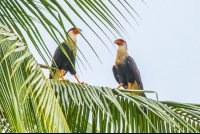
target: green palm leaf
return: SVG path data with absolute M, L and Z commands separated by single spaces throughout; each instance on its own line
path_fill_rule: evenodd
M 4 118 L 9 124 L 9 132 L 70 132 L 62 110 L 61 109 L 51 87 L 41 69 L 38 65 L 35 59 L 31 53 L 26 45 L 22 42 L 18 36 L 10 32 L 11 31 L 0 23 L 1 28 L 0 29 L 0 90 L 1 118 Z M 1 125 L 5 127 L 5 122 Z
M 50 82 L 62 108 L 64 112 L 70 128 L 72 132 L 76 133 L 81 132 L 86 132 L 86 130 L 82 130 L 81 128 L 88 126 L 89 117 L 85 115 L 92 114 L 92 132 L 97 132 L 97 125 L 100 133 L 111 132 L 134 132 L 138 133 L 149 132 L 185 132 L 184 128 L 189 132 L 199 132 L 199 113 L 200 107 L 192 104 L 184 104 L 172 102 L 161 102 L 146 98 L 134 95 L 127 94 L 130 90 L 119 90 L 102 87 L 91 86 L 87 86 L 74 83 L 67 83 L 59 81 L 55 81 L 51 80 Z M 146 115 L 143 111 L 142 107 L 148 109 Z M 142 91 L 130 91 L 132 92 L 140 92 Z M 190 124 L 187 120 L 191 120 Z M 77 124 L 76 128 L 74 124 Z M 151 92 L 149 91 L 143 91 L 146 92 Z
M 8 28 L 1 24 L 0 35 L 1 48 L 0 51 L 1 63 L 0 69 L 1 91 L 0 89 L 1 117 L 5 120 L 1 122 L 1 127 L 9 132 L 90 132 L 171 132 L 199 132 L 200 118 L 200 105 L 196 104 L 184 104 L 173 102 L 161 102 L 135 95 L 128 94 L 131 92 L 144 92 L 155 93 L 151 91 L 144 91 L 126 90 L 122 89 L 118 90 L 105 87 L 88 86 L 75 83 L 50 80 L 49 82 L 45 77 L 34 58 L 24 43 L 14 34 L 10 32 Z M 92 122 L 88 123 L 91 114 Z M 5 121 L 8 122 L 9 126 L 5 125 Z M 144 112 L 144 107 L 147 111 Z
M 68 35 L 62 21 L 65 19 L 76 28 L 76 25 L 67 13 L 57 1 L 51 0 L 46 1 L 42 0 L 39 2 L 28 0 L 14 0 L 10 1 L 6 0 L 2 0 L 0 8 L 1 13 L 0 24 L 0 120 L 0 132 L 89 132 L 137 132 L 141 133 L 146 132 L 200 132 L 199 126 L 200 124 L 200 104 L 186 104 L 174 102 L 153 100 L 151 99 L 129 94 L 129 92 L 140 92 L 155 93 L 152 91 L 140 91 L 119 89 L 119 90 L 106 87 L 98 87 L 90 85 L 82 85 L 75 83 L 50 80 L 47 80 L 32 54 L 28 49 L 26 40 L 23 34 L 22 29 L 24 30 L 46 64 L 48 65 L 46 57 L 51 60 L 52 56 L 49 51 L 45 42 L 37 27 L 36 23 L 40 23 L 51 37 L 58 45 L 60 44 L 59 37 L 64 40 Z M 105 23 L 105 28 L 109 30 L 113 36 L 117 35 L 123 37 L 120 31 L 126 35 L 124 28 L 102 1 L 98 1 L 76 0 L 75 2 L 78 6 L 87 16 L 90 11 L 98 19 L 100 23 Z M 76 11 L 69 1 L 64 1 L 66 5 L 81 18 L 84 23 L 87 23 Z M 126 2 L 119 1 L 122 7 L 132 16 L 129 10 L 125 7 L 125 3 L 136 13 L 134 9 Z M 48 19 L 43 11 L 47 12 L 54 18 L 58 25 L 54 24 Z M 124 19 L 129 22 L 118 9 L 112 1 L 108 1 Z M 82 35 L 91 48 L 93 49 L 85 37 Z M 96 24 L 92 17 L 88 17 Z M 44 52 L 40 51 L 40 46 Z M 28 10 L 31 14 L 27 14 Z M 16 32 L 19 36 L 13 33 Z M 104 33 L 103 29 L 99 27 Z M 90 28 L 97 35 L 94 30 Z
M 30 40 L 34 46 L 45 63 L 45 64 L 49 66 L 46 58 L 51 61 L 52 56 L 47 45 L 48 42 L 44 42 L 44 36 L 40 34 L 38 27 L 38 23 L 44 27 L 44 29 L 51 39 L 52 38 L 55 42 L 55 44 L 60 45 L 59 37 L 64 41 L 68 36 L 64 23 L 68 23 L 74 27 L 77 25 L 72 19 L 68 13 L 68 12 L 64 10 L 64 7 L 67 7 L 75 13 L 93 32 L 105 46 L 111 54 L 112 54 L 107 45 L 104 41 L 86 21 L 84 17 L 83 19 L 80 14 L 86 14 L 89 19 L 97 26 L 110 41 L 113 46 L 113 44 L 108 34 L 111 33 L 117 39 L 117 35 L 124 39 L 124 34 L 127 38 L 128 34 L 122 25 L 117 19 L 117 17 L 113 15 L 111 10 L 109 10 L 107 6 L 101 1 L 75 0 L 73 4 L 67 0 L 60 1 L 50 0 L 40 0 L 36 1 L 28 0 L 19 0 L 21 1 L 15 0 L 10 1 L 8 0 L 2 0 L 0 3 L 1 4 L 0 11 L 2 18 L 0 18 L 0 22 L 8 26 L 14 33 L 14 31 L 19 35 L 25 38 L 22 38 L 23 42 L 27 44 L 27 40 L 30 39 Z M 84 57 L 83 58 L 89 66 L 91 68 L 89 63 L 86 59 L 84 55 L 78 47 L 78 51 L 80 51 L 80 56 L 78 54 L 78 60 L 85 68 L 85 66 L 79 57 Z M 95 54 L 101 63 L 100 58 L 87 39 L 81 33 L 81 35 L 85 40 Z M 113 11 L 119 12 L 127 22 L 128 24 L 129 22 L 123 15 L 111 1 L 109 1 L 108 4 L 111 3 L 110 6 L 114 6 L 115 8 Z M 128 13 L 132 15 L 128 8 L 124 6 L 128 3 L 123 1 L 119 3 L 125 8 Z M 101 27 L 97 24 L 100 23 L 104 25 L 104 27 Z M 82 12 L 78 12 L 77 9 L 81 9 Z M 89 13 L 93 13 L 93 18 L 91 15 L 90 17 Z M 106 33 L 104 29 L 106 29 L 110 32 Z M 27 33 L 28 37 L 22 35 Z M 136 14 L 136 11 L 131 7 L 131 8 Z M 98 20 L 94 20 L 94 16 Z M 73 6 L 76 4 L 78 6 Z

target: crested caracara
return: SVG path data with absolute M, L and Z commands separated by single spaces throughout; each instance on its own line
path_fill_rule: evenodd
M 125 41 L 121 39 L 116 39 L 114 43 L 118 45 L 118 47 L 116 59 L 115 64 L 112 69 L 113 71 L 114 76 L 116 80 L 120 85 L 116 88 L 118 89 L 122 86 L 126 89 L 132 89 L 139 90 L 143 90 L 143 86 L 140 75 L 139 71 L 134 60 L 128 55 L 127 50 L 127 45 Z M 139 95 L 145 97 L 147 96 L 143 93 L 134 93 L 132 94 Z
M 71 60 L 71 62 L 70 61 L 66 55 L 64 53 L 59 46 L 57 48 L 54 54 L 51 67 L 53 68 L 57 68 L 61 71 L 53 70 L 54 76 L 54 78 L 50 73 L 49 79 L 54 79 L 59 80 L 57 79 L 63 78 L 60 80 L 66 81 L 70 81 L 66 79 L 64 79 L 64 75 L 69 71 L 72 75 L 74 75 L 78 82 L 78 83 L 83 84 L 83 82 L 81 83 L 78 78 L 77 79 L 75 68 L 74 70 L 75 64 L 75 59 L 77 48 L 76 49 L 77 38 L 77 34 L 82 30 L 78 28 L 77 29 L 73 28 L 71 28 L 68 32 L 69 37 L 66 40 L 67 43 L 70 44 L 71 44 L 71 48 L 64 42 L 61 44 L 65 50 Z M 53 59 L 55 62 L 55 64 L 53 64 Z M 72 62 L 74 66 L 74 68 L 71 63 Z M 74 50 L 75 54 L 73 53 Z M 73 48 L 73 51 L 72 50 Z

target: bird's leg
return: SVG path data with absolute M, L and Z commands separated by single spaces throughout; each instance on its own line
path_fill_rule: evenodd
M 74 74 L 74 76 L 77 80 L 79 84 L 89 85 L 87 84 L 88 83 L 80 82 L 76 74 Z
M 131 87 L 131 83 L 128 82 L 128 89 L 132 88 Z
M 61 69 L 61 73 L 62 79 L 60 80 L 68 82 L 70 81 L 68 79 L 64 79 L 64 71 L 65 70 Z
M 131 89 L 131 83 L 128 82 L 128 89 Z M 128 94 L 132 94 L 134 93 L 130 93 Z
M 123 83 L 119 83 L 121 84 L 115 89 L 119 89 L 122 85 L 123 87 Z

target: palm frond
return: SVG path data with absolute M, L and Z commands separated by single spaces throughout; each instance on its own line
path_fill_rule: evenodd
M 122 24 L 112 12 L 115 11 L 119 12 L 127 22 L 131 25 L 127 19 L 118 9 L 115 4 L 110 1 L 106 4 L 102 1 L 97 1 L 79 0 L 71 1 L 65 0 L 61 1 L 49 0 L 48 1 L 44 0 L 19 0 L 21 1 L 15 0 L 10 1 L 8 0 L 2 0 L 0 3 L 1 4 L 0 11 L 1 16 L 0 21 L 3 24 L 8 26 L 11 30 L 19 35 L 22 39 L 26 45 L 29 38 L 34 46 L 45 63 L 45 64 L 49 66 L 47 61 L 52 59 L 52 55 L 49 50 L 47 43 L 49 43 L 44 40 L 44 36 L 40 33 L 38 26 L 41 25 L 49 36 L 49 37 L 53 39 L 55 43 L 59 46 L 61 42 L 65 40 L 68 36 L 65 24 L 67 23 L 72 26 L 76 28 L 77 23 L 74 22 L 70 14 L 66 11 L 64 7 L 68 7 L 68 11 L 69 10 L 73 11 L 78 18 L 80 18 L 83 23 L 87 25 L 91 31 L 95 34 L 108 50 L 112 54 L 109 48 L 105 42 L 94 29 L 95 28 L 88 24 L 85 18 L 81 17 L 81 14 L 86 14 L 89 20 L 94 23 L 111 43 L 113 46 L 113 42 L 109 36 L 111 33 L 115 38 L 119 37 L 124 38 L 124 34 L 128 38 L 128 34 Z M 126 1 L 119 1 L 123 8 L 136 20 L 133 16 L 131 12 L 132 11 L 136 12 L 129 4 L 126 8 Z M 93 45 L 89 43 L 88 39 L 86 39 L 84 35 L 81 34 L 100 62 L 102 62 L 96 51 L 94 50 Z M 91 69 L 91 67 L 89 63 L 84 55 L 78 47 L 78 51 L 80 51 L 80 55 L 77 60 L 84 66 L 85 66 L 79 57 L 83 57 L 83 58 Z M 113 10 L 109 9 L 108 6 L 116 7 Z M 104 25 L 100 28 L 99 24 Z M 131 11 L 127 8 L 131 7 Z M 22 35 L 26 34 L 27 36 Z M 78 11 L 80 8 L 80 12 Z M 68 44 L 69 46 L 72 44 Z M 104 31 L 107 30 L 108 32 Z
M 199 113 L 200 107 L 190 104 L 184 104 L 172 102 L 159 102 L 159 101 L 146 98 L 135 95 L 131 95 L 127 92 L 142 92 L 140 91 L 135 91 L 120 89 L 120 90 L 103 87 L 89 86 L 82 85 L 74 83 L 68 83 L 60 81 L 55 81 L 51 80 L 50 82 L 67 120 L 70 128 L 72 132 L 76 133 L 81 132 L 85 133 L 88 127 L 89 118 L 89 114 L 92 114 L 92 122 L 90 122 L 92 126 L 91 132 L 95 132 L 98 130 L 102 133 L 109 132 L 134 132 L 138 133 L 149 132 L 199 132 L 199 122 L 200 118 Z M 142 91 L 152 93 L 154 93 L 150 91 Z
M 184 104 L 180 103 L 154 100 L 135 95 L 128 94 L 132 92 L 138 92 L 156 93 L 152 91 L 142 91 L 119 89 L 113 89 L 105 87 L 100 87 L 88 85 L 83 85 L 75 83 L 51 80 L 48 81 L 45 77 L 36 61 L 26 45 L 22 42 L 18 36 L 10 32 L 10 30 L 5 26 L 1 24 L 0 35 L 0 100 L 1 107 L 0 112 L 1 121 L 0 123 L 1 127 L 0 131 L 13 132 L 96 132 L 162 132 L 199 132 L 200 118 L 200 104 Z M 92 121 L 89 123 L 90 116 L 92 117 Z
M 1 106 L 0 115 L 2 123 L 1 128 L 3 125 L 3 131 L 14 132 L 70 132 L 62 110 L 49 83 L 38 64 L 26 45 L 22 42 L 18 36 L 10 32 L 10 30 L 4 25 L 0 24 L 0 102 Z M 7 127 L 7 122 L 9 125 L 9 130 Z

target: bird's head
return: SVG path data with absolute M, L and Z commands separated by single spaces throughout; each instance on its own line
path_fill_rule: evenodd
M 72 28 L 67 32 L 70 33 L 75 34 L 75 35 L 80 33 L 82 30 L 79 28 L 75 29 L 77 28 Z
M 127 46 L 125 41 L 121 39 L 118 39 L 113 42 L 119 46 L 119 47 L 122 46 Z

